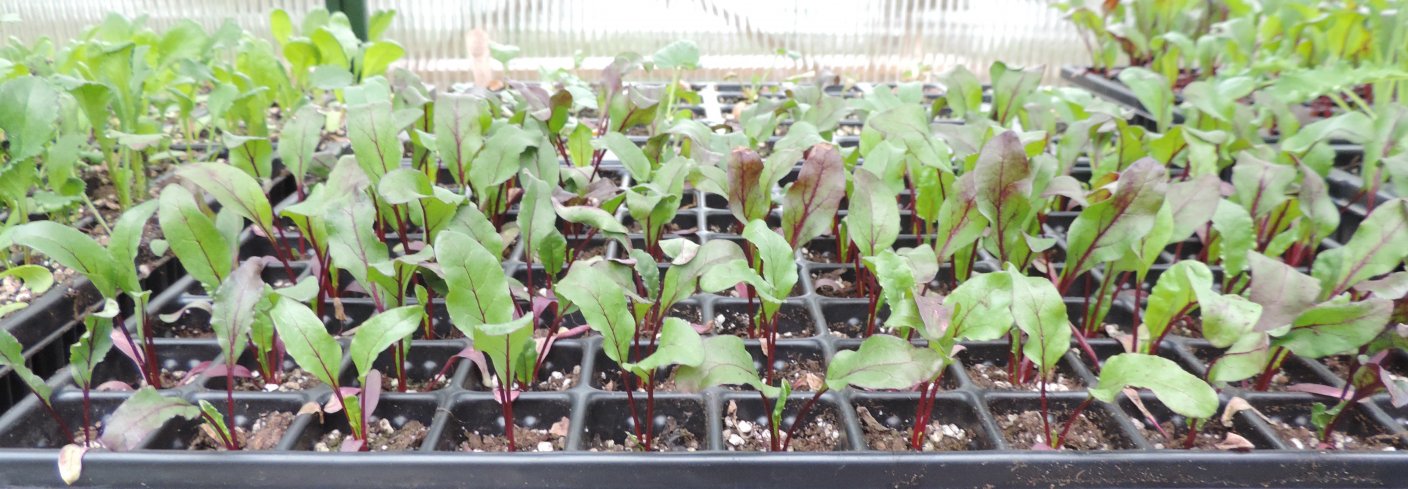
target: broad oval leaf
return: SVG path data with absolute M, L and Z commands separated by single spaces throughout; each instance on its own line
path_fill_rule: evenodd
M 233 246 L 227 242 L 212 218 L 204 213 L 196 203 L 192 194 L 179 185 L 167 185 L 160 194 L 158 220 L 170 248 L 190 275 L 202 284 L 208 292 L 213 292 L 231 272 L 233 267 Z
M 292 300 L 278 300 L 270 311 L 270 317 L 289 355 L 305 371 L 315 376 L 326 385 L 331 386 L 337 385 L 336 379 L 342 359 L 342 349 L 335 339 L 327 332 L 326 327 L 313 311 L 303 304 Z
M 349 350 L 353 361 L 358 371 L 358 379 L 365 384 L 366 377 L 378 355 L 392 345 L 397 343 L 409 336 L 420 326 L 424 311 L 420 305 L 411 305 L 388 310 L 372 316 L 361 324 L 354 335 Z
M 192 419 L 200 416 L 200 408 L 179 397 L 168 397 L 162 395 L 148 385 L 138 390 L 115 410 L 106 420 L 101 440 L 104 447 L 114 451 L 129 451 L 139 448 L 143 442 L 170 420 L 177 417 Z
M 811 148 L 801 167 L 797 180 L 788 187 L 782 202 L 782 227 L 785 238 L 795 248 L 826 232 L 834 220 L 841 200 L 845 196 L 846 178 L 846 169 L 836 148 L 829 144 L 819 144 Z
M 1105 402 L 1116 402 L 1118 395 L 1127 387 L 1148 388 L 1169 409 L 1190 418 L 1207 419 L 1215 414 L 1219 404 L 1216 391 L 1204 381 L 1185 371 L 1176 362 L 1159 356 L 1133 353 L 1126 353 L 1113 356 L 1107 360 L 1101 370 L 1098 384 L 1090 389 L 1090 395 Z
M 864 340 L 856 351 L 846 350 L 838 351 L 829 365 L 826 376 L 827 389 L 838 390 L 851 386 L 866 389 L 905 389 L 934 378 L 942 369 L 945 362 L 941 355 L 933 349 L 915 346 L 901 338 L 891 335 L 875 335 Z

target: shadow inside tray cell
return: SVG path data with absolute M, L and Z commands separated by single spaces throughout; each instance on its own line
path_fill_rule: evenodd
M 429 427 L 438 407 L 437 397 L 423 394 L 403 395 L 384 392 L 374 412 L 367 415 L 371 433 L 369 448 L 374 452 L 418 450 L 428 435 Z M 298 434 L 292 449 L 303 451 L 338 452 L 343 441 L 349 436 L 350 429 L 345 409 L 335 413 L 325 414 L 320 421 L 315 417 L 307 428 Z M 325 404 L 328 396 L 324 396 L 318 401 Z
M 758 334 L 750 334 L 750 330 L 761 332 L 762 324 L 756 316 L 761 307 L 761 301 L 754 301 L 751 306 L 747 300 L 730 298 L 715 301 L 713 305 L 714 317 L 708 319 L 714 324 L 711 333 L 721 335 L 733 335 L 747 338 Z M 794 302 L 784 302 L 774 317 L 778 339 L 811 337 L 816 334 L 816 326 L 809 309 L 804 303 Z
M 1124 431 L 1117 419 L 1123 415 L 1099 401 L 1092 402 L 1078 419 L 1070 417 L 1086 397 L 1067 394 L 1047 396 L 1049 418 L 1043 423 L 1040 397 L 1033 394 L 989 397 L 989 408 L 1008 446 L 1015 450 L 1028 450 L 1038 443 L 1047 443 L 1047 436 L 1044 432 L 1048 427 L 1058 435 L 1068 423 L 1073 423 L 1063 439 L 1062 446 L 1066 449 L 1086 451 L 1093 450 L 1122 450 L 1133 449 L 1138 446 L 1131 434 Z
M 704 403 L 695 396 L 665 395 L 655 397 L 650 423 L 653 427 L 651 433 L 652 451 L 694 451 L 707 449 L 707 414 Z M 626 397 L 598 397 L 589 402 L 585 418 L 588 422 L 583 428 L 582 450 L 591 451 L 629 451 L 638 449 L 643 444 L 646 433 L 642 429 L 640 437 L 636 436 L 636 423 Z M 637 396 L 635 413 L 643 418 L 648 412 L 646 400 Z
M 778 428 L 779 440 L 785 441 L 787 430 L 793 430 L 796 435 L 788 451 L 809 452 L 820 452 L 849 450 L 850 444 L 841 413 L 835 397 L 829 393 L 816 401 L 794 431 L 793 426 L 798 420 L 799 411 L 813 396 L 807 394 L 788 397 Z M 723 449 L 730 451 L 768 451 L 770 447 L 771 433 L 769 421 L 776 400 L 768 399 L 766 406 L 760 395 L 739 393 L 725 397 L 722 401 L 722 427 Z
M 1335 403 L 1330 399 L 1297 395 L 1269 395 L 1250 398 L 1251 404 L 1267 418 L 1267 423 L 1288 449 L 1317 449 L 1323 441 L 1328 449 L 1352 451 L 1371 451 L 1402 450 L 1408 447 L 1408 442 L 1395 427 L 1392 419 L 1380 419 L 1371 404 L 1355 403 L 1347 406 L 1335 424 L 1330 440 L 1322 440 L 1320 427 L 1312 421 L 1313 406 L 1318 403 L 1330 409 Z
M 583 381 L 582 361 L 585 344 L 579 339 L 554 340 L 553 346 L 544 357 L 533 384 L 528 390 L 535 392 L 550 392 L 567 390 L 577 386 Z M 468 370 L 461 387 L 477 391 L 490 391 L 497 381 L 494 379 L 498 371 L 494 365 L 487 365 L 488 379 L 478 364 L 471 362 L 464 367 Z M 610 362 L 603 355 L 602 360 Z M 469 362 L 461 358 L 459 362 Z
M 440 451 L 483 452 L 508 451 L 503 406 L 494 399 L 482 397 L 463 397 L 455 400 L 447 412 L 447 423 L 434 449 Z M 570 432 L 571 403 L 569 398 L 555 396 L 546 398 L 523 396 L 512 403 L 515 431 L 514 444 L 517 451 L 560 451 L 566 449 L 567 436 Z
M 296 429 L 299 411 L 303 403 L 300 397 L 243 394 L 234 399 L 235 414 L 232 424 L 225 395 L 218 393 L 207 393 L 199 396 L 197 401 L 203 400 L 214 406 L 230 429 L 237 429 L 235 440 L 242 450 L 274 450 Z M 154 435 L 147 448 L 178 450 L 225 450 L 224 446 L 216 431 L 204 426 L 207 422 L 200 418 L 189 420 L 178 418 L 169 423 Z M 310 417 L 315 414 L 305 414 Z
M 405 352 L 401 363 L 406 385 L 401 384 L 396 366 L 396 345 L 389 348 L 378 356 L 371 366 L 381 374 L 383 393 L 402 392 L 428 392 L 446 388 L 456 374 L 456 367 L 445 368 L 446 363 L 450 358 L 464 349 L 464 345 L 458 342 L 429 344 L 415 343 Z M 339 382 L 342 386 L 358 386 L 358 370 L 354 367 L 349 367 L 342 372 Z
M 1170 410 L 1150 392 L 1141 392 L 1138 404 L 1126 395 L 1121 395 L 1117 404 L 1129 418 L 1137 431 L 1156 449 L 1183 449 L 1190 440 L 1188 436 L 1189 427 L 1187 418 Z M 1190 448 L 1196 450 L 1247 450 L 1230 448 L 1240 445 L 1237 437 L 1249 442 L 1255 450 L 1275 449 L 1274 435 L 1260 430 L 1252 420 L 1256 415 L 1247 411 L 1239 412 L 1231 417 L 1231 426 L 1225 426 L 1219 419 L 1228 403 L 1223 399 L 1215 417 L 1204 421 L 1197 433 L 1191 440 L 1193 444 Z M 1159 428 L 1154 427 L 1155 423 L 1160 424 Z
M 952 451 L 991 450 L 997 448 L 997 439 L 983 425 L 978 409 L 964 396 L 939 394 L 935 399 L 921 445 L 924 451 Z M 913 450 L 911 443 L 919 398 L 917 394 L 905 397 L 858 394 L 852 398 L 865 440 L 864 444 L 867 449 L 881 451 L 907 452 Z
M 37 402 L 19 404 L 13 408 L 25 410 L 8 424 L 0 427 L 0 448 L 43 448 L 56 449 L 70 442 L 59 422 Z M 84 406 L 80 394 L 53 397 L 52 402 L 55 412 L 74 436 L 73 441 L 82 444 L 84 439 Z M 94 428 L 88 432 L 95 438 L 101 437 L 101 428 L 107 419 L 125 399 L 126 395 L 105 394 L 92 396 L 88 413 Z

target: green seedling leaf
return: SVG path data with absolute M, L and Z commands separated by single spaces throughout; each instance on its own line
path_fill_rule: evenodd
M 988 227 L 988 220 L 979 209 L 979 191 L 975 172 L 969 172 L 956 179 L 953 191 L 944 200 L 939 210 L 937 236 L 941 237 L 942 242 L 936 245 L 936 255 L 940 262 L 949 260 L 957 251 L 966 247 L 981 237 Z
M 1048 279 L 1037 277 L 1028 277 L 1013 268 L 1006 272 L 1011 275 L 1012 287 L 1011 312 L 1014 324 L 1028 337 L 1023 346 L 1023 353 L 1045 374 L 1052 371 L 1066 351 L 1070 349 L 1071 329 L 1065 306 L 1060 294 Z
M 799 279 L 793 250 L 781 236 L 769 229 L 763 220 L 753 220 L 745 226 L 742 236 L 755 246 L 757 253 L 757 258 L 761 260 L 761 271 L 759 275 L 768 285 L 760 290 L 760 294 L 774 302 L 780 301 L 788 296 Z M 770 317 L 771 313 L 765 314 Z
M 227 438 L 230 438 L 230 431 L 225 421 L 224 415 L 211 403 L 203 399 L 199 400 L 199 407 L 204 414 L 206 419 L 218 433 L 223 435 Z
M 1117 188 L 1109 199 L 1095 203 L 1083 210 L 1073 223 L 1068 234 L 1068 257 L 1076 257 L 1074 261 L 1063 272 L 1073 277 L 1093 268 L 1095 264 L 1111 261 L 1119 258 L 1154 226 L 1157 213 L 1163 205 L 1167 184 L 1165 180 L 1165 170 L 1152 159 L 1145 158 L 1137 161 L 1120 174 Z
M 326 122 L 326 118 L 316 105 L 309 104 L 298 109 L 284 126 L 279 137 L 278 151 L 283 164 L 298 182 L 302 185 L 309 170 L 313 165 L 313 158 L 320 140 L 322 128 Z
M 176 171 L 178 176 L 197 185 L 214 197 L 221 206 L 252 222 L 263 230 L 271 233 L 274 228 L 272 208 L 259 183 L 251 176 L 231 166 L 217 163 L 188 163 L 180 166 Z
M 1298 316 L 1286 334 L 1273 340 L 1273 345 L 1287 348 L 1296 355 L 1307 358 L 1319 358 L 1330 355 L 1352 352 L 1371 341 L 1386 328 L 1393 306 L 1392 301 L 1375 297 L 1351 303 L 1346 296 L 1340 296 L 1312 308 Z
M 446 306 L 454 325 L 468 337 L 473 338 L 476 327 L 486 324 L 504 324 L 513 320 L 514 305 L 509 289 L 507 278 L 500 266 L 500 259 L 474 239 L 455 231 L 447 231 L 441 233 L 434 246 L 437 262 L 450 290 L 446 298 Z
M 305 371 L 315 376 L 327 386 L 337 386 L 336 378 L 342 357 L 342 349 L 313 311 L 303 304 L 292 300 L 277 300 L 270 312 L 270 317 L 290 357 Z
M 915 346 L 901 338 L 890 335 L 876 335 L 865 339 L 857 351 L 845 350 L 838 351 L 829 365 L 826 376 L 826 387 L 831 390 L 839 390 L 849 386 L 865 389 L 906 389 L 934 378 L 944 366 L 945 360 L 936 350 Z
M 706 293 L 713 293 L 737 285 L 738 281 L 729 282 L 727 269 L 724 265 L 734 262 L 743 262 L 744 269 L 748 267 L 741 248 L 733 242 L 724 240 L 709 241 L 701 245 L 696 245 L 682 238 L 661 242 L 662 248 L 674 258 L 673 265 L 665 272 L 660 297 L 660 310 L 667 310 L 676 303 L 699 290 Z M 688 247 L 692 247 L 688 253 L 683 250 Z
M 653 169 L 650 161 L 642 150 L 632 142 L 624 135 L 618 132 L 611 132 L 602 137 L 602 142 L 606 148 L 614 153 L 635 181 L 651 181 L 651 176 Z
M 36 394 L 47 403 L 52 393 L 52 389 L 46 384 L 44 380 L 27 367 L 23 352 L 23 347 L 17 339 L 6 330 L 0 329 L 0 368 L 8 367 Z
M 224 145 L 228 148 L 229 160 L 229 165 L 239 169 L 256 178 L 266 178 L 272 174 L 272 163 L 274 148 L 267 137 L 243 136 L 226 132 L 223 136 Z
M 598 230 L 598 234 L 614 239 L 626 246 L 628 229 L 609 213 L 597 207 L 585 206 L 566 206 L 553 199 L 552 204 L 556 211 L 557 216 L 568 222 L 584 225 Z
M 656 350 L 640 362 L 622 364 L 623 368 L 634 373 L 643 380 L 650 378 L 652 372 L 670 365 L 679 365 L 683 367 L 699 366 L 705 357 L 703 341 L 697 331 L 685 320 L 673 317 L 666 317 L 662 327 Z
M 203 212 L 197 204 L 193 195 L 180 185 L 168 185 L 162 191 L 159 202 L 159 223 L 168 244 L 187 272 L 204 286 L 208 292 L 213 292 L 231 274 L 233 263 L 233 245 L 225 240 L 212 218 Z
M 366 377 L 378 355 L 392 345 L 397 343 L 409 336 L 420 326 L 424 311 L 420 305 L 411 305 L 388 310 L 370 317 L 359 326 L 354 336 L 349 349 L 353 361 L 358 371 L 358 380 L 365 385 Z
M 36 296 L 45 293 L 54 283 L 54 279 L 52 273 L 45 267 L 38 265 L 18 265 L 2 271 L 0 271 L 0 278 L 13 277 L 19 280 L 23 283 L 24 287 L 29 289 Z
M 594 265 L 574 266 L 555 288 L 559 297 L 578 307 L 590 327 L 604 337 L 603 350 L 609 358 L 619 365 L 629 361 L 628 353 L 635 333 L 636 325 L 621 286 L 601 267 L 604 263 Z
M 1195 419 L 1208 419 L 1216 413 L 1219 403 L 1216 391 L 1204 381 L 1185 371 L 1174 361 L 1155 355 L 1126 353 L 1113 356 L 1102 367 L 1097 386 L 1090 389 L 1090 396 L 1112 404 L 1126 387 L 1148 388 L 1168 408 L 1174 412 Z
M 990 79 L 993 85 L 992 91 L 993 95 L 992 119 L 1005 126 L 1018 112 L 1024 105 L 1026 98 L 1034 92 L 1041 79 L 1041 70 L 1017 70 L 1011 69 L 1002 62 L 995 62 L 990 68 Z
M 143 291 L 135 261 L 146 224 L 157 210 L 158 202 L 153 199 L 126 210 L 113 225 L 107 249 L 112 261 L 114 278 L 119 288 L 131 295 Z
M 262 299 L 265 286 L 262 278 L 263 260 L 253 258 L 246 261 L 230 275 L 228 280 L 219 286 L 214 295 L 210 321 L 227 364 L 232 366 L 243 352 L 248 342 L 248 337 L 256 316 L 257 306 Z
M 348 109 L 347 131 L 357 162 L 374 184 L 384 175 L 400 165 L 403 148 L 398 135 L 421 115 L 418 109 L 393 110 L 392 104 L 388 101 L 374 101 L 369 103 L 352 106 Z
M 963 282 L 944 299 L 943 304 L 952 314 L 948 331 L 951 337 L 980 341 L 994 340 L 1006 335 L 1014 322 L 1012 310 L 1012 284 L 1013 276 L 1004 272 L 977 274 Z M 937 339 L 926 334 L 925 338 L 932 341 Z
M 475 194 L 481 196 L 490 195 L 493 188 L 501 184 L 519 172 L 520 168 L 520 156 L 534 141 L 527 132 L 516 126 L 510 125 L 498 126 L 483 147 L 473 159 L 469 171 L 469 181 Z
M 91 388 L 92 374 L 98 363 L 104 360 L 113 346 L 112 334 L 113 328 L 112 319 L 100 317 L 95 314 L 84 318 L 85 332 L 74 345 L 70 346 L 70 362 L 73 379 L 76 385 L 85 389 Z M 109 301 L 110 309 L 114 315 L 117 310 L 116 301 Z
M 692 70 L 698 68 L 700 54 L 698 46 L 691 40 L 677 40 L 661 48 L 654 53 L 651 58 L 656 67 L 663 69 L 681 69 Z
M 1263 161 L 1243 152 L 1238 158 L 1232 172 L 1232 181 L 1235 191 L 1232 199 L 1246 210 L 1254 218 L 1260 218 L 1273 211 L 1289 198 L 1287 189 L 1296 179 L 1298 172 L 1294 166 Z
M 846 179 L 846 169 L 836 148 L 828 143 L 812 147 L 803 163 L 796 181 L 789 186 L 783 198 L 782 228 L 785 238 L 793 249 L 827 232 L 835 218 L 841 199 L 845 197 Z
M 52 260 L 87 277 L 104 297 L 112 298 L 116 297 L 119 284 L 116 275 L 114 262 L 108 251 L 86 234 L 73 228 L 51 221 L 35 221 L 11 228 L 0 241 L 28 247 L 47 256 Z
M 1131 67 L 1123 70 L 1118 74 L 1118 79 L 1129 87 L 1145 110 L 1151 114 L 1159 132 L 1167 131 L 1172 122 L 1173 116 L 1173 109 L 1176 104 L 1173 92 L 1170 84 L 1164 76 L 1149 70 L 1139 67 Z
M 145 440 L 173 418 L 195 419 L 200 416 L 200 408 L 179 397 L 167 397 L 160 394 L 152 387 L 148 386 L 138 390 L 117 408 L 106 421 L 101 439 L 103 446 L 112 451 L 129 451 L 139 448 Z
M 1342 247 L 1321 252 L 1312 266 L 1312 275 L 1321 283 L 1321 300 L 1343 293 L 1359 282 L 1390 272 L 1408 256 L 1408 248 L 1400 245 L 1408 241 L 1408 201 L 1396 199 L 1379 206 L 1362 222 L 1349 241 Z
M 1213 229 L 1218 232 L 1220 239 L 1220 257 L 1225 273 L 1236 276 L 1246 270 L 1248 253 L 1252 250 L 1255 244 L 1254 227 L 1252 216 L 1242 207 L 1225 200 L 1219 203 L 1212 221 Z
M 24 160 L 40 155 L 55 133 L 59 116 L 59 92 L 44 78 L 32 76 L 25 76 L 6 81 L 0 88 L 0 130 L 5 134 L 8 145 L 8 161 Z
M 1296 318 L 1319 302 L 1321 291 L 1319 282 L 1277 259 L 1267 257 L 1259 253 L 1248 254 L 1252 279 L 1249 289 L 1249 299 L 1262 306 L 1262 313 L 1253 330 L 1260 332 L 1269 332 L 1291 324 Z
M 468 168 L 473 158 L 484 145 L 483 128 L 480 121 L 487 110 L 484 99 L 468 94 L 457 94 L 439 90 L 435 103 L 434 110 L 435 140 L 440 157 L 459 185 L 464 186 L 468 185 Z
M 866 170 L 859 170 L 854 173 L 854 186 L 847 215 L 844 219 L 847 231 L 861 256 L 873 256 L 881 250 L 890 248 L 898 236 L 900 225 L 896 194 L 876 175 Z
M 748 353 L 741 338 L 732 335 L 710 337 L 703 340 L 703 359 L 696 365 L 682 365 L 675 371 L 675 380 L 678 387 L 685 392 L 697 392 L 717 385 L 736 385 L 752 387 L 770 398 L 778 398 L 780 389 L 762 383 L 752 358 Z

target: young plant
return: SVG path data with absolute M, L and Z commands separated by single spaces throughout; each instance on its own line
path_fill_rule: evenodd
M 413 305 L 390 309 L 372 316 L 359 326 L 349 346 L 349 353 L 357 371 L 357 380 L 361 388 L 351 395 L 345 392 L 346 388 L 335 390 L 334 394 L 347 412 L 347 416 L 352 432 L 352 437 L 344 440 L 341 450 L 346 451 L 366 451 L 372 448 L 368 445 L 370 424 L 368 420 L 377 405 L 382 387 L 382 375 L 372 367 L 376 359 L 388 348 L 395 348 L 393 358 L 400 365 L 409 346 L 409 337 L 421 323 L 424 310 L 421 306 Z M 403 375 L 399 385 L 405 385 Z
M 473 341 L 474 348 L 485 356 L 494 367 L 497 381 L 495 391 L 502 410 L 509 451 L 517 451 L 514 433 L 517 429 L 512 408 L 516 393 L 530 384 L 535 373 L 536 350 L 532 334 L 533 314 L 518 315 L 509 287 L 508 280 L 500 266 L 499 258 L 469 236 L 452 231 L 442 234 L 435 244 L 436 258 L 449 290 L 446 300 L 447 308 L 454 325 Z
M 36 221 L 12 228 L 0 237 L 0 245 L 22 245 L 43 253 L 52 260 L 85 276 L 105 299 L 116 302 L 123 295 L 133 303 L 136 320 L 136 329 L 131 331 L 119 315 L 113 320 L 120 330 L 120 350 L 132 357 L 147 384 L 161 387 L 160 370 L 157 364 L 155 343 L 146 314 L 146 305 L 151 292 L 143 289 L 138 269 L 135 263 L 145 225 L 157 208 L 157 201 L 148 201 L 125 212 L 114 225 L 106 247 L 81 231 L 50 221 Z
M 1132 387 L 1148 389 L 1170 410 L 1188 418 L 1187 435 L 1182 445 L 1185 449 L 1191 449 L 1204 420 L 1216 413 L 1219 403 L 1217 392 L 1203 380 L 1185 371 L 1174 361 L 1155 355 L 1132 353 L 1123 353 L 1109 358 L 1102 368 L 1097 385 L 1088 390 L 1089 397 L 1078 406 L 1058 434 L 1047 432 L 1050 448 L 1059 448 L 1078 416 L 1096 399 L 1109 403 L 1116 402 L 1119 395 Z
M 894 390 L 920 388 L 921 397 L 915 415 L 914 427 L 910 442 L 912 448 L 917 451 L 923 451 L 923 435 L 933 410 L 932 397 L 938 389 L 937 380 L 949 363 L 948 353 L 925 347 L 918 347 L 899 337 L 888 335 L 877 335 L 865 339 L 857 350 L 839 350 L 828 366 L 825 386 L 815 394 L 812 402 L 827 390 L 839 390 L 846 387 Z M 789 441 L 796 426 L 795 422 L 787 437 Z M 807 413 L 799 411 L 798 420 Z
M 662 279 L 658 266 L 649 255 L 637 249 L 632 254 L 633 262 L 590 260 L 575 263 L 556 289 L 563 303 L 563 315 L 578 309 L 592 329 L 604 336 L 603 352 L 623 369 L 622 388 L 626 393 L 638 440 L 648 449 L 654 446 L 653 412 L 656 371 L 671 365 L 695 366 L 694 345 L 698 334 L 682 321 L 667 321 L 666 314 L 675 304 L 697 291 L 716 292 L 739 284 L 738 276 L 728 270 L 740 268 L 736 263 L 743 260 L 743 251 L 730 241 L 713 241 L 700 245 L 678 238 L 662 242 L 662 249 L 674 259 Z M 643 410 L 637 407 L 634 394 L 638 386 L 646 392 L 646 401 Z

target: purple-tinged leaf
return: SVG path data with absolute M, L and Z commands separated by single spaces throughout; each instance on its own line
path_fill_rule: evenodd
M 845 195 L 846 180 L 845 169 L 840 154 L 833 145 L 823 143 L 812 147 L 803 163 L 797 180 L 789 186 L 783 199 L 782 227 L 788 243 L 795 248 L 826 232 L 830 227 L 837 211 L 841 200 Z
M 1319 358 L 1330 355 L 1351 352 L 1373 340 L 1386 327 L 1393 308 L 1393 302 L 1379 298 L 1372 298 L 1352 303 L 1343 295 L 1309 309 L 1297 317 L 1286 334 L 1273 340 L 1274 345 L 1286 348 L 1296 355 L 1307 358 Z
M 939 211 L 937 234 L 943 241 L 936 246 L 935 252 L 939 261 L 946 261 L 957 252 L 980 238 L 987 228 L 988 221 L 978 209 L 978 190 L 975 172 L 969 172 L 955 180 L 954 190 L 942 204 Z
M 363 411 L 364 415 L 369 416 L 374 412 L 379 403 L 382 392 L 382 375 L 377 369 L 372 369 L 367 374 L 361 397 L 361 402 L 364 407 Z
M 1084 209 L 1071 226 L 1068 235 L 1068 267 L 1064 273 L 1071 279 L 1098 264 L 1118 259 L 1152 229 L 1159 209 L 1163 206 L 1166 189 L 1165 170 L 1152 159 L 1144 158 L 1132 164 L 1120 174 L 1115 192 L 1109 199 L 1095 203 Z
M 1268 332 L 1290 324 L 1301 314 L 1315 305 L 1320 294 L 1320 285 L 1315 279 L 1300 272 L 1279 260 L 1267 257 L 1259 253 L 1250 253 L 1249 257 L 1251 273 L 1251 281 L 1249 293 L 1250 300 L 1262 306 L 1262 313 L 1253 331 Z
M 241 264 L 217 290 L 213 299 L 212 315 L 210 323 L 227 364 L 232 366 L 243 352 L 249 341 L 248 336 L 255 319 L 257 306 L 263 297 L 265 286 L 262 278 L 263 262 L 256 259 L 250 259 Z
M 890 248 L 898 236 L 900 224 L 897 202 L 897 197 L 879 177 L 868 170 L 861 169 L 854 172 L 854 184 L 847 215 L 844 219 L 847 231 L 861 256 L 874 256 L 882 250 Z
M 1232 171 L 1232 180 L 1235 190 L 1233 200 L 1249 211 L 1255 220 L 1273 211 L 1288 198 L 1288 188 L 1297 175 L 1296 167 L 1262 160 L 1243 152 L 1237 159 Z
M 1167 201 L 1171 208 L 1173 216 L 1173 230 L 1169 238 L 1170 242 L 1182 241 L 1191 237 L 1196 230 L 1211 220 L 1220 200 L 1219 180 L 1215 174 L 1205 174 L 1193 179 L 1169 184 L 1167 195 Z
M 997 252 L 1000 261 L 1008 261 L 1022 241 L 1022 232 L 1026 230 L 1026 219 L 1029 215 L 1033 180 L 1033 169 L 1016 132 L 1006 131 L 995 136 L 983 146 L 973 169 L 977 193 L 978 210 L 991 222 L 991 238 L 996 245 L 989 248 Z
M 771 204 L 769 197 L 770 190 L 762 179 L 765 165 L 761 157 L 752 149 L 738 148 L 731 153 L 727 166 L 728 198 L 729 209 L 738 222 L 745 223 L 755 219 L 764 219 L 770 210 Z
M 101 438 L 104 447 L 114 451 L 129 451 L 140 447 L 142 442 L 171 419 L 178 417 L 193 419 L 200 416 L 200 408 L 179 397 L 167 397 L 160 394 L 153 388 L 149 386 L 138 390 L 117 408 L 107 420 Z
M 1408 242 L 1408 201 L 1396 199 L 1379 206 L 1361 223 L 1357 231 L 1343 247 L 1327 250 L 1320 253 L 1313 265 L 1312 274 L 1321 283 L 1321 300 L 1346 292 L 1357 283 L 1393 271 L 1408 255 L 1408 248 L 1402 245 Z
M 1284 390 L 1292 392 L 1303 392 L 1332 398 L 1336 399 L 1340 399 L 1342 393 L 1349 397 L 1353 396 L 1354 392 L 1353 387 L 1346 391 L 1344 388 L 1321 384 L 1300 383 L 1286 386 Z

